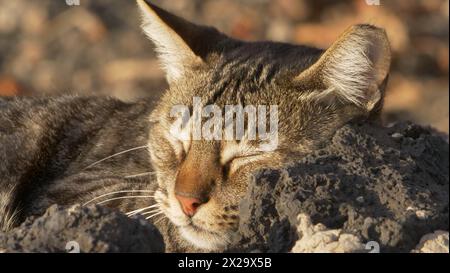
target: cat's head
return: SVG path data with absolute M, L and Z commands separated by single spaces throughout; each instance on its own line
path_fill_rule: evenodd
M 237 228 L 239 220 L 238 209 L 240 201 L 246 190 L 250 175 L 260 168 L 277 167 L 289 161 L 293 161 L 316 148 L 333 135 L 336 130 L 348 121 L 359 118 L 369 118 L 381 109 L 390 62 L 390 50 L 385 31 L 371 25 L 355 25 L 344 32 L 328 50 L 273 42 L 245 42 L 230 38 L 213 28 L 196 25 L 173 15 L 145 1 L 138 0 L 143 19 L 143 31 L 154 42 L 170 86 L 160 101 L 151 118 L 150 152 L 160 188 L 157 194 L 157 200 L 165 214 L 188 242 L 199 248 L 209 250 L 221 250 L 228 244 Z M 266 107 L 266 112 L 255 119 L 246 112 L 244 125 L 244 134 L 238 139 L 224 138 L 226 105 L 239 106 Z M 265 116 L 271 145 L 265 147 L 259 130 L 254 138 L 250 137 L 249 128 L 257 123 L 261 116 Z M 214 131 L 213 138 L 202 136 L 207 116 L 216 118 L 223 127 L 219 129 L 206 126 Z M 174 113 L 185 108 L 187 112 L 179 131 L 175 125 L 180 119 Z M 197 105 L 212 107 L 197 119 L 194 113 Z M 200 127 L 196 127 L 194 120 L 200 121 Z

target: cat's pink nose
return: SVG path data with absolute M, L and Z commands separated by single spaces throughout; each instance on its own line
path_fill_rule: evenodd
M 202 203 L 200 199 L 192 197 L 187 197 L 179 195 L 176 195 L 177 200 L 179 201 L 182 207 L 183 212 L 187 215 L 191 217 L 196 213 L 197 209 Z

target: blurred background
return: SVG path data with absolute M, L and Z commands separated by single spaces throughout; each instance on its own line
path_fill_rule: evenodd
M 385 106 L 385 119 L 390 122 L 398 120 L 411 120 L 424 125 L 430 125 L 445 133 L 449 131 L 449 1 L 441 0 L 246 0 L 153 0 L 160 6 L 197 23 L 212 25 L 229 35 L 246 40 L 257 40 L 264 39 L 303 44 L 327 48 L 345 28 L 354 23 L 371 23 L 386 28 L 394 54 L 393 63 Z M 167 87 L 164 77 L 153 52 L 153 46 L 143 35 L 139 28 L 140 20 L 134 0 L 79 0 L 79 6 L 76 0 L 0 0 L 0 96 L 65 94 L 110 95 L 126 101 L 133 101 L 148 96 L 158 98 Z

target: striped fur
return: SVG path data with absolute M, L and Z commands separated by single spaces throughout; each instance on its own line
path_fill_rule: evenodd
M 388 42 L 383 30 L 367 25 L 354 26 L 347 31 L 327 50 L 274 42 L 245 42 L 230 38 L 214 29 L 192 24 L 145 1 L 139 0 L 144 32 L 155 43 L 171 86 L 157 104 L 147 100 L 131 103 L 125 103 L 109 98 L 90 97 L 24 98 L 0 99 L 0 227 L 5 230 L 21 222 L 25 217 L 41 213 L 51 204 L 71 205 L 77 203 L 103 202 L 97 196 L 113 198 L 103 204 L 127 212 L 138 212 L 139 208 L 152 207 L 157 214 L 149 216 L 164 234 L 167 251 L 222 251 L 229 245 L 239 224 L 238 207 L 252 173 L 262 168 L 277 167 L 301 157 L 317 148 L 330 138 L 339 127 L 353 119 L 368 119 L 376 109 L 381 108 L 390 60 Z M 222 109 L 227 105 L 276 105 L 279 111 L 278 134 L 278 146 L 269 152 L 255 151 L 258 141 L 226 141 L 214 140 L 178 141 L 169 131 L 175 119 L 169 115 L 173 106 L 184 105 L 193 110 L 192 97 L 200 97 L 204 104 L 213 104 Z M 195 194 L 201 189 L 208 196 L 192 218 L 185 216 L 175 195 L 175 189 L 183 184 L 185 189 Z M 126 191 L 154 191 L 151 198 L 120 198 L 114 193 Z

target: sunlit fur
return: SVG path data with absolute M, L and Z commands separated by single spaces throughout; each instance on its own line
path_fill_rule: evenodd
M 245 42 L 230 38 L 214 29 L 192 24 L 142 0 L 138 0 L 144 23 L 144 32 L 155 43 L 170 84 L 168 89 L 157 103 L 148 98 L 132 103 L 125 103 L 112 98 L 66 96 L 54 98 L 0 98 L 0 223 L 2 229 L 8 229 L 32 215 L 40 214 L 51 205 L 98 204 L 121 210 L 131 217 L 139 214 L 156 225 L 163 234 L 167 251 L 221 251 L 226 249 L 236 233 L 239 223 L 239 206 L 252 175 L 261 168 L 276 168 L 299 158 L 323 145 L 341 126 L 352 120 L 369 120 L 381 109 L 390 61 L 390 53 L 386 35 L 383 30 L 369 25 L 358 25 L 351 27 L 327 50 L 275 42 Z M 169 115 L 174 105 L 193 107 L 193 97 L 199 97 L 204 105 L 214 104 L 224 112 L 225 105 L 276 105 L 278 109 L 278 144 L 273 151 L 260 152 L 258 141 L 245 139 L 237 141 L 180 140 L 169 131 L 175 119 Z M 213 174 L 207 200 L 197 208 L 197 212 L 190 218 L 184 214 L 175 195 L 175 188 L 189 179 L 180 179 L 195 173 Z M 198 187 L 195 177 L 188 182 L 191 187 Z
M 170 86 L 151 115 L 152 126 L 149 141 L 151 159 L 156 171 L 159 188 L 157 200 L 168 219 L 177 227 L 178 234 L 194 248 L 211 251 L 218 251 L 227 247 L 238 227 L 239 220 L 238 213 L 239 203 L 246 191 L 250 175 L 261 168 L 278 167 L 315 149 L 331 136 L 343 124 L 358 117 L 367 117 L 374 104 L 379 102 L 382 95 L 378 88 L 382 84 L 377 74 L 382 74 L 382 81 L 386 76 L 390 56 L 384 32 L 372 26 L 362 25 L 351 28 L 327 51 L 307 47 L 271 42 L 244 42 L 232 39 L 212 29 L 194 25 L 168 14 L 148 2 L 140 0 L 144 32 L 156 45 L 161 61 L 171 80 Z M 279 110 L 278 145 L 274 151 L 262 152 L 257 149 L 258 142 L 245 139 L 238 141 L 179 140 L 169 132 L 174 120 L 169 114 L 173 106 L 184 105 L 193 108 L 193 96 L 201 98 L 203 105 L 214 104 L 224 111 L 225 105 L 277 105 Z M 185 215 L 175 195 L 175 184 L 182 165 L 189 165 L 186 160 L 198 161 L 204 158 L 212 158 L 216 167 L 228 173 L 215 176 L 214 189 L 210 192 L 209 201 L 201 205 L 192 218 Z M 196 41 L 191 39 L 189 35 L 202 38 Z M 214 170 L 205 169 L 201 172 L 209 172 Z

